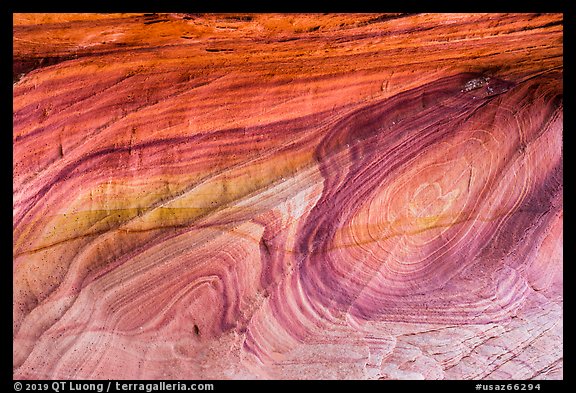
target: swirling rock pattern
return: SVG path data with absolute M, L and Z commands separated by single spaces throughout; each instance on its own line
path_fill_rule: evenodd
M 15 378 L 150 379 L 340 378 L 348 379 L 562 379 L 562 114 L 562 15 L 551 14 L 283 15 L 110 14 L 15 14 L 14 19 L 13 242 L 13 372 Z

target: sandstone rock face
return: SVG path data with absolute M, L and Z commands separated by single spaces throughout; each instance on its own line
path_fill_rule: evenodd
M 562 159 L 562 15 L 500 14 L 337 15 L 15 14 L 14 18 L 13 241 L 13 372 L 15 378 L 102 379 L 562 379 L 563 202 Z

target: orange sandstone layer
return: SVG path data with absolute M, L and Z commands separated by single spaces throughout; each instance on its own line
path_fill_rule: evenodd
M 562 114 L 562 15 L 553 14 L 299 14 L 14 14 L 13 311 L 14 377 L 37 379 L 176 379 L 313 378 L 332 379 L 562 379 Z

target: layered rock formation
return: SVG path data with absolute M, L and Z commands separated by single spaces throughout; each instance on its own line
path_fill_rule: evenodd
M 14 15 L 13 246 L 14 378 L 103 379 L 243 379 L 247 378 L 436 379 L 562 379 L 562 115 L 562 15 L 545 14 L 291 15 L 93 14 L 18 14 Z

